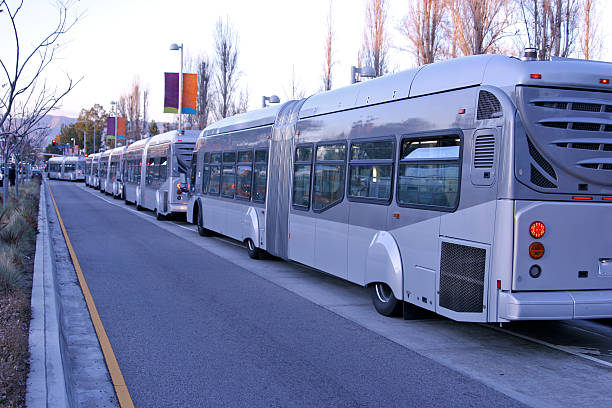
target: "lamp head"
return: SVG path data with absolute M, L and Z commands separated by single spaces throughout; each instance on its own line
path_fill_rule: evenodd
M 180 46 L 175 43 L 174 43 L 172 44 L 171 44 L 169 49 L 172 50 L 178 50 L 182 48 L 182 46 Z

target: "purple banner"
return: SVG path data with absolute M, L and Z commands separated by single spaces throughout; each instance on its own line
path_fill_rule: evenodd
M 178 113 L 179 97 L 179 73 L 168 73 L 164 73 L 165 77 L 165 85 L 164 108 L 164 113 Z
M 107 117 L 107 136 L 114 136 L 116 135 L 116 131 L 115 126 L 116 121 L 114 117 Z

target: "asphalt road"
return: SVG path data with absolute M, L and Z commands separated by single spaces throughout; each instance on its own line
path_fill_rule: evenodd
M 491 406 L 501 407 L 522 406 L 519 402 L 471 378 L 412 351 L 301 297 L 177 236 L 131 212 L 103 201 L 72 183 L 52 183 L 53 193 L 131 395 L 136 407 L 279 406 L 283 407 L 378 406 L 422 407 Z

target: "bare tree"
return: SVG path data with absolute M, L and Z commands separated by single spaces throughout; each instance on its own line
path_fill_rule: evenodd
M 388 34 L 386 29 L 387 15 L 387 5 L 386 0 L 368 0 L 366 7 L 366 19 L 364 33 L 364 40 L 361 51 L 360 58 L 362 63 L 373 68 L 376 77 L 384 75 L 388 72 L 388 53 L 389 45 Z
M 195 70 L 198 76 L 197 112 L 195 116 L 195 123 L 199 129 L 203 129 L 207 126 L 213 106 L 212 95 L 212 85 L 211 81 L 212 71 L 212 66 L 210 60 L 205 56 L 203 55 L 195 60 Z
M 443 49 L 442 46 L 443 21 L 446 5 L 445 0 L 416 0 L 411 4 L 408 15 L 401 21 L 400 30 L 406 37 L 409 41 L 409 50 L 415 55 L 418 65 L 422 65 L 432 63 L 438 59 L 442 54 Z
M 26 48 L 20 40 L 20 34 L 19 19 L 23 4 L 23 0 L 13 7 L 4 0 L 0 0 L 0 18 L 9 26 L 2 29 L 3 35 L 2 40 L 5 44 L 14 43 L 13 47 L 7 48 L 15 54 L 0 56 L 0 64 L 4 78 L 0 83 L 0 138 L 4 139 L 3 149 L 5 174 L 8 174 L 8 157 L 11 151 L 15 151 L 15 143 L 36 130 L 44 116 L 57 107 L 62 98 L 73 89 L 76 84 L 68 75 L 66 85 L 60 90 L 48 87 L 45 81 L 41 79 L 41 75 L 55 58 L 62 38 L 74 25 L 79 20 L 78 16 L 71 18 L 69 12 L 72 2 L 56 1 L 55 5 L 58 13 L 57 22 L 52 29 L 39 40 L 33 41 L 31 47 Z M 8 183 L 4 183 L 3 205 L 6 205 L 8 198 Z M 16 103 L 20 103 L 21 108 L 17 115 L 13 110 Z M 10 127 L 6 122 L 9 117 L 15 119 Z
M 141 117 L 141 102 L 140 81 L 138 77 L 135 77 L 132 84 L 130 92 L 125 97 L 127 105 L 126 104 L 128 127 L 126 138 L 128 139 L 139 140 L 141 133 L 140 119 Z
M 332 68 L 335 63 L 333 59 L 333 44 L 334 34 L 333 27 L 332 4 L 332 0 L 329 0 L 329 9 L 327 19 L 327 27 L 325 41 L 325 58 L 323 68 L 323 89 L 326 91 L 331 90 L 332 86 Z
M 460 51 L 462 55 L 474 55 L 499 52 L 502 39 L 514 33 L 509 31 L 514 24 L 513 3 L 509 0 L 447 0 L 452 27 L 449 31 L 452 35 L 451 39 L 453 52 Z
M 149 91 L 150 93 L 148 86 L 143 88 L 142 95 L 142 117 L 141 136 L 145 134 L 147 130 L 148 122 L 148 118 L 149 96 Z M 140 136 L 139 139 L 141 138 Z
M 583 0 L 582 5 L 582 28 L 580 38 L 580 50 L 583 58 L 587 60 L 599 58 L 602 47 L 602 43 L 599 28 L 599 20 L 596 5 L 596 0 Z
M 291 78 L 286 89 L 283 87 L 284 94 L 286 99 L 290 100 L 301 99 L 306 95 L 306 93 L 298 79 L 296 77 L 295 71 L 295 67 L 293 64 L 292 69 L 292 73 Z
M 518 0 L 521 13 L 529 45 L 536 48 L 540 59 L 548 59 L 552 56 L 568 57 L 572 53 L 578 34 L 578 29 L 580 5 L 580 0 Z
M 224 20 L 219 18 L 216 24 L 214 35 L 214 48 L 215 52 L 214 63 L 214 69 L 215 97 L 214 116 L 218 119 L 224 118 L 232 115 L 237 112 L 238 82 L 240 75 L 238 68 L 238 35 L 233 29 L 228 18 Z

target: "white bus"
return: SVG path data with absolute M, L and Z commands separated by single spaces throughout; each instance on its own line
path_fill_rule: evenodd
M 58 179 L 58 180 L 62 178 L 62 167 L 64 156 L 59 156 L 57 157 L 52 157 L 48 159 L 47 166 L 48 179 Z
M 180 133 L 176 130 L 157 135 L 152 137 L 145 147 L 143 166 L 141 166 L 141 174 L 140 195 L 137 199 L 137 209 L 145 208 L 155 212 L 158 220 L 172 213 L 186 213 L 188 197 L 187 190 L 187 176 L 195 143 L 200 132 L 199 130 L 185 130 Z
M 107 193 L 107 186 L 109 170 L 110 158 L 112 149 L 108 149 L 101 153 L 99 161 L 98 175 L 99 181 L 99 190 L 104 193 Z
M 281 106 L 230 117 L 206 127 L 198 141 L 188 219 L 198 225 L 201 235 L 214 231 L 245 242 L 253 258 L 263 250 L 370 288 L 373 304 L 384 316 L 410 312 L 415 305 L 459 321 L 502 322 L 517 320 L 609 318 L 612 314 L 612 79 L 612 64 L 572 60 L 526 61 L 504 56 L 484 55 L 441 62 L 286 103 Z
M 100 189 L 100 161 L 102 153 L 96 153 L 92 155 L 91 181 L 90 185 L 94 188 L 96 189 Z
M 85 164 L 85 185 L 87 186 L 91 186 L 91 178 L 93 158 L 93 155 L 89 155 L 86 157 Z
M 141 191 L 143 187 L 143 179 L 142 174 L 145 174 L 146 168 L 144 158 L 145 150 L 151 138 L 139 140 L 129 145 L 126 149 L 122 157 L 122 166 L 123 172 L 122 176 L 123 184 L 123 196 L 126 204 L 135 204 L 140 202 Z
M 61 177 L 63 180 L 78 181 L 83 181 L 85 178 L 85 158 L 82 156 L 68 156 L 63 159 L 62 165 L 62 172 Z
M 109 165 L 108 178 L 106 186 L 106 192 L 111 195 L 115 198 L 121 198 L 123 190 L 122 175 L 123 154 L 126 148 L 125 146 L 121 147 L 118 147 L 111 150 L 111 155 L 109 161 Z

